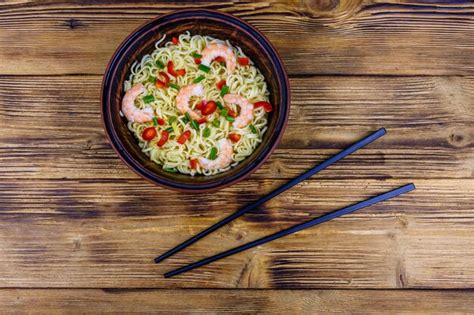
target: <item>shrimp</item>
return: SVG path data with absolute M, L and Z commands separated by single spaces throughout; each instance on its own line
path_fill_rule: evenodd
M 220 57 L 225 58 L 227 71 L 230 75 L 235 70 L 237 61 L 232 49 L 228 46 L 224 44 L 212 43 L 207 46 L 207 47 L 203 49 L 202 53 L 201 64 L 206 66 L 210 66 L 210 64 L 216 57 Z
M 204 96 L 204 90 L 202 84 L 190 84 L 180 89 L 180 90 L 176 98 L 176 102 L 178 110 L 183 114 L 187 112 L 191 118 L 197 120 L 201 118 L 199 114 L 190 109 L 189 104 L 190 98 L 193 96 Z
M 236 128 L 242 128 L 248 125 L 252 121 L 253 117 L 253 105 L 245 98 L 239 95 L 235 94 L 226 94 L 223 98 L 226 103 L 232 103 L 237 105 L 241 108 L 240 113 L 235 119 L 233 126 Z
M 149 107 L 142 109 L 137 108 L 134 103 L 136 98 L 145 91 L 145 87 L 140 83 L 135 85 L 126 92 L 123 98 L 122 103 L 122 111 L 128 121 L 133 122 L 144 123 L 153 120 L 153 109 Z
M 206 169 L 212 170 L 217 169 L 221 169 L 227 167 L 232 161 L 233 148 L 229 140 L 225 139 L 218 140 L 219 151 L 220 149 L 219 156 L 214 160 L 210 160 L 206 158 L 201 158 L 203 157 L 198 158 L 200 166 Z

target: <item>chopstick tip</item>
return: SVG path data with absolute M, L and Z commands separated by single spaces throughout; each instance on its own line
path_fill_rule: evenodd
M 154 262 L 157 264 L 164 260 L 166 257 L 161 256 L 157 256 L 159 257 L 154 258 Z

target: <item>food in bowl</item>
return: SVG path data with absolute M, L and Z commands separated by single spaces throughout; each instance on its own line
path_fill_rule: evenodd
M 142 151 L 154 162 L 160 165 L 166 171 L 194 175 L 214 175 L 228 170 L 251 155 L 260 143 L 267 128 L 268 115 L 273 109 L 269 101 L 269 91 L 264 77 L 261 72 L 239 47 L 232 46 L 230 42 L 209 36 L 196 35 L 186 32 L 165 43 L 165 36 L 156 43 L 154 51 L 132 64 L 129 77 L 124 83 L 125 94 L 122 100 L 121 115 L 126 116 L 128 129 L 134 134 Z

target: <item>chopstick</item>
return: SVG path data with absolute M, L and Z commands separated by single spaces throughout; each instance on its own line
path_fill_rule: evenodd
M 362 139 L 316 166 L 295 178 L 273 191 L 254 202 L 244 207 L 204 230 L 180 244 L 154 259 L 155 263 L 158 263 L 189 246 L 209 234 L 244 214 L 258 207 L 262 204 L 310 177 L 363 147 L 383 136 L 387 132 L 383 127 Z
M 187 265 L 164 274 L 165 278 L 169 278 L 174 276 L 199 267 L 248 249 L 271 241 L 297 232 L 308 228 L 331 220 L 338 217 L 378 203 L 408 192 L 414 190 L 415 188 L 414 184 L 408 184 L 384 193 L 330 213 L 294 226 L 248 243 L 223 252 L 218 254 Z

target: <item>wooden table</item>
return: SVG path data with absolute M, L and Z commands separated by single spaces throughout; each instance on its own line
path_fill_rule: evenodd
M 392 0 L 316 0 L 306 1 L 163 3 L 156 1 L 49 1 L 4 0 L 0 4 L 0 311 L 139 311 L 260 312 L 279 313 L 340 311 L 344 312 L 391 311 L 472 311 L 474 307 L 474 69 L 474 3 L 465 1 Z M 154 16 L 177 9 L 194 7 L 212 8 L 238 15 L 264 32 L 279 50 L 291 78 L 292 106 L 288 127 L 280 146 L 262 168 L 245 181 L 217 193 L 196 195 L 177 193 L 154 186 L 133 173 L 118 158 L 106 140 L 100 121 L 99 97 L 102 74 L 113 51 L 128 33 Z M 338 151 L 347 145 L 383 125 L 389 132 L 384 138 L 238 220 L 160 265 L 152 264 L 152 258 Z M 408 182 L 418 185 L 415 192 L 226 259 L 172 279 L 164 279 L 161 274 L 176 267 L 270 233 Z

